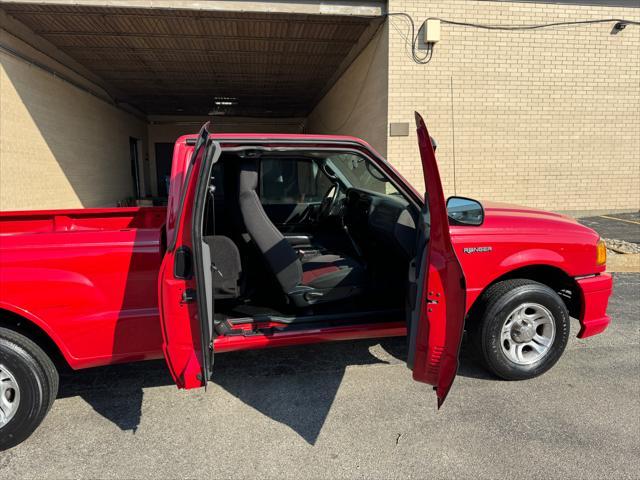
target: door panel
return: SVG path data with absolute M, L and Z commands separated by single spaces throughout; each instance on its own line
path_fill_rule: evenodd
M 169 242 L 158 280 L 158 288 L 163 338 L 163 350 L 171 375 L 179 388 L 192 388 L 205 386 L 209 378 L 213 358 L 211 321 L 213 313 L 212 304 L 206 304 L 213 291 L 207 292 L 207 274 L 211 276 L 210 269 L 204 269 L 201 235 L 205 195 L 205 191 L 212 165 L 220 154 L 219 146 L 208 139 L 207 123 L 201 130 L 188 167 L 173 238 Z
M 163 342 L 163 352 L 170 372 L 178 388 L 197 388 L 205 384 L 202 374 L 203 357 L 200 345 L 200 330 L 196 303 L 188 300 L 188 292 L 194 290 L 195 284 L 193 277 L 186 279 L 178 279 L 174 277 L 174 255 L 168 253 L 163 260 L 160 274 L 159 289 L 159 298 L 161 303 L 160 314 L 162 326 Z
M 423 229 L 421 250 L 417 264 L 417 299 L 409 330 L 409 365 L 413 368 L 413 379 L 435 386 L 439 407 L 443 404 L 458 370 L 458 359 L 464 324 L 466 287 L 463 272 L 452 245 L 445 201 L 437 165 L 433 144 L 422 117 L 416 111 L 416 126 L 426 188 L 425 207 L 423 214 Z

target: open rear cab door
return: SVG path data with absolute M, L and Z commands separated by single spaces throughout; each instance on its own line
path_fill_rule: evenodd
M 434 386 L 438 401 L 438 409 L 443 404 L 457 373 L 459 352 L 464 326 L 466 291 L 464 274 L 455 253 L 450 236 L 447 210 L 435 155 L 434 145 L 421 116 L 416 112 L 416 127 L 426 189 L 424 209 L 421 213 L 421 221 L 415 270 L 416 292 L 408 330 L 409 344 L 408 365 L 413 371 L 414 379 Z
M 159 307 L 163 338 L 163 352 L 173 379 L 179 388 L 194 388 L 206 385 L 210 377 L 213 360 L 213 310 L 212 291 L 207 294 L 207 276 L 211 272 L 205 272 L 202 266 L 208 264 L 202 255 L 208 255 L 208 250 L 203 250 L 202 237 L 202 224 L 205 199 L 212 166 L 220 156 L 220 145 L 210 140 L 207 122 L 201 129 L 189 163 L 182 188 L 171 188 L 172 192 L 181 191 L 176 216 L 167 220 L 167 248 L 160 271 L 158 282 Z M 171 178 L 180 178 L 177 174 Z

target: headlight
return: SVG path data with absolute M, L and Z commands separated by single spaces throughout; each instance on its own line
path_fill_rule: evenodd
M 605 265 L 606 263 L 606 259 L 607 255 L 606 246 L 605 242 L 603 240 L 599 240 L 597 244 L 597 253 L 596 264 L 599 265 Z

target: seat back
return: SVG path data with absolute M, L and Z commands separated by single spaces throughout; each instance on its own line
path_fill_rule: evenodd
M 242 159 L 239 177 L 239 202 L 241 215 L 247 232 L 263 256 L 268 266 L 273 273 L 285 293 L 289 293 L 292 289 L 301 283 L 302 277 L 302 264 L 296 252 L 282 234 L 268 218 L 257 193 L 258 181 L 258 160 L 252 159 Z
M 242 294 L 242 267 L 240 255 L 238 248 L 235 244 L 229 237 L 217 235 L 211 236 L 204 236 L 203 241 L 208 246 L 212 263 L 211 268 L 213 272 L 212 277 L 213 281 L 214 299 L 239 298 Z

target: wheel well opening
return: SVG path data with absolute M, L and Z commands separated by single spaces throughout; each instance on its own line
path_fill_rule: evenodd
M 570 316 L 576 319 L 580 317 L 581 309 L 581 296 L 579 287 L 576 281 L 564 271 L 556 267 L 545 265 L 535 265 L 520 268 L 509 272 L 497 278 L 483 290 L 483 292 L 474 303 L 469 312 L 469 319 L 478 318 L 479 306 L 483 303 L 482 300 L 485 292 L 493 285 L 504 280 L 515 279 L 528 279 L 545 285 L 552 289 L 558 294 L 565 304 Z
M 0 309 L 0 327 L 8 329 L 20 334 L 28 338 L 38 345 L 49 357 L 53 362 L 56 368 L 59 372 L 63 370 L 69 370 L 70 367 L 60 350 L 53 340 L 40 327 L 29 320 L 17 314 L 6 310 Z

